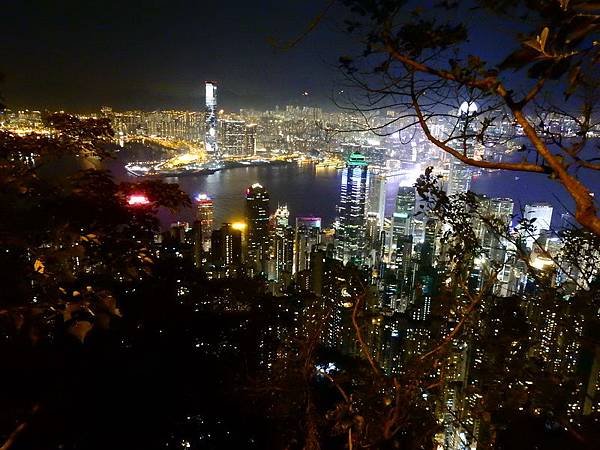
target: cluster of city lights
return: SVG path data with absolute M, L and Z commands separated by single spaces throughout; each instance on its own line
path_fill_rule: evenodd
M 141 206 L 148 205 L 151 203 L 147 196 L 144 194 L 132 194 L 127 197 L 127 204 L 130 206 Z

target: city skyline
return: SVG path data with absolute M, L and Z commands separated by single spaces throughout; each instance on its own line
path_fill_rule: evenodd
M 225 163 L 230 167 L 256 163 L 252 159 L 262 160 L 296 158 L 302 154 L 310 160 L 320 160 L 324 167 L 341 167 L 340 152 L 348 154 L 355 150 L 362 152 L 378 167 L 388 166 L 385 171 L 402 170 L 409 177 L 400 182 L 409 187 L 428 163 L 439 168 L 449 178 L 450 194 L 468 190 L 473 179 L 473 169 L 453 158 L 448 159 L 433 146 L 416 126 L 397 132 L 386 131 L 382 136 L 360 128 L 361 115 L 355 112 L 326 112 L 319 108 L 289 105 L 271 110 L 242 110 L 238 112 L 222 112 L 217 95 L 208 107 L 203 103 L 199 112 L 179 111 L 116 111 L 107 106 L 93 113 L 91 117 L 106 117 L 110 120 L 116 134 L 115 141 L 120 146 L 150 138 L 153 145 L 164 146 L 173 154 L 181 156 L 172 159 L 174 167 L 168 168 L 172 160 L 162 162 L 165 175 L 182 167 L 196 167 L 192 155 L 206 146 L 207 137 L 219 145 L 219 155 L 238 162 Z M 552 193 L 554 206 L 562 214 L 572 211 L 570 199 L 564 197 L 552 182 L 534 175 L 535 181 L 532 192 L 515 190 L 512 195 L 521 209 L 524 204 L 544 200 L 548 188 Z M 21 133 L 43 128 L 43 113 L 36 111 L 15 111 L 9 109 L 0 114 L 0 124 Z M 517 147 L 509 142 L 507 148 L 485 148 L 470 139 L 468 143 L 469 154 L 495 159 L 514 154 Z M 402 119 L 386 125 L 393 110 L 384 110 L 373 117 L 372 126 L 392 130 L 396 127 L 401 129 L 411 119 Z M 521 132 L 507 121 L 494 121 L 488 129 L 489 133 L 506 133 L 518 139 Z M 552 129 L 574 137 L 576 128 L 571 118 L 551 120 Z M 449 133 L 453 122 L 449 116 L 436 120 L 435 133 Z M 138 176 L 146 174 L 143 164 L 138 168 L 135 161 L 126 163 L 129 172 Z M 468 107 L 464 107 L 457 98 L 456 103 L 456 120 L 463 121 Z M 381 215 L 381 198 L 368 205 L 370 213 Z M 582 177 L 595 189 L 600 189 L 599 181 L 582 172 Z M 330 138 L 323 130 L 328 128 L 338 130 L 357 128 L 355 130 L 335 134 Z M 206 174 L 219 170 L 218 165 L 208 163 L 197 167 L 207 167 Z M 495 195 L 502 195 L 490 186 L 483 186 L 484 192 Z M 213 81 L 204 83 L 216 91 L 221 86 L 218 82 Z M 241 209 L 226 219 L 239 217 Z M 318 212 L 326 217 L 333 216 L 332 212 Z M 195 197 L 200 191 L 190 190 L 189 195 Z M 299 214 L 317 212 L 307 208 Z M 472 104 L 473 114 L 478 114 L 476 106 Z M 560 219 L 557 213 L 555 219 L 557 227 Z M 504 185 L 504 189 L 512 189 L 509 183 Z M 598 136 L 598 129 L 593 129 L 592 134 Z M 203 132 L 206 126 L 213 134 Z M 444 168 L 439 163 L 451 165 Z M 253 179 L 248 182 L 266 181 Z M 388 213 L 393 206 L 387 205 Z M 503 175 L 507 183 L 510 178 Z
M 600 120 L 598 112 L 600 5 L 585 0 L 404 2 L 391 0 L 228 1 L 60 2 L 8 0 L 0 20 L 4 38 L 0 57 L 0 169 L 0 356 L 7 369 L 0 372 L 0 448 L 4 450 L 236 449 L 597 450 L 600 442 Z

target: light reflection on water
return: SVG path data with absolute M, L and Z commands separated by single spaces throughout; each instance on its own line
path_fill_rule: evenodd
M 167 182 L 177 183 L 193 198 L 199 193 L 206 193 L 213 198 L 215 207 L 215 224 L 242 219 L 244 212 L 245 189 L 251 184 L 258 182 L 267 188 L 271 196 L 271 209 L 274 211 L 278 204 L 287 204 L 291 214 L 291 221 L 297 216 L 312 215 L 322 217 L 324 226 L 329 226 L 334 220 L 339 199 L 339 187 L 341 180 L 341 171 L 333 168 L 323 168 L 308 164 L 299 165 L 292 164 L 281 166 L 268 166 L 246 167 L 225 170 L 209 175 L 168 178 Z M 559 184 L 545 175 L 526 173 L 502 172 L 484 173 L 474 178 L 471 187 L 472 191 L 494 197 L 509 197 L 515 200 L 515 213 L 525 203 L 537 201 L 547 201 L 555 205 L 554 218 L 557 226 L 565 206 L 572 210 L 572 203 Z M 387 179 L 386 215 L 391 215 L 394 209 L 395 195 L 399 185 L 409 185 L 416 174 L 412 174 Z M 193 210 L 181 211 L 176 217 L 161 211 L 161 219 L 165 225 L 172 221 L 178 220 L 193 221 Z M 587 174 L 584 180 L 600 196 L 600 177 L 594 178 L 592 174 Z M 110 166 L 118 180 L 128 176 L 117 164 Z

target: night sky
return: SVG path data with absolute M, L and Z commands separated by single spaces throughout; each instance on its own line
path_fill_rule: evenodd
M 0 21 L 2 40 L 0 47 L 0 72 L 5 78 L 0 90 L 8 107 L 62 109 L 77 112 L 95 111 L 104 104 L 120 109 L 133 108 L 147 109 L 174 108 L 201 110 L 204 99 L 203 82 L 210 79 L 219 82 L 219 107 L 231 110 L 246 107 L 262 108 L 293 104 L 334 108 L 331 98 L 332 92 L 340 87 L 341 75 L 337 67 L 339 56 L 360 54 L 363 46 L 343 32 L 343 20 L 348 12 L 338 1 L 318 26 L 289 51 L 276 48 L 271 41 L 289 42 L 302 35 L 328 2 L 323 0 L 63 0 L 3 0 Z M 459 17 L 470 22 L 473 33 L 471 42 L 474 52 L 497 61 L 508 46 L 498 40 L 498 35 L 510 36 L 512 27 L 503 23 L 479 18 L 471 10 Z M 436 16 L 452 13 L 436 10 Z M 311 93 L 308 97 L 301 96 L 304 91 Z
M 0 89 L 9 107 L 31 107 L 62 108 L 79 111 L 94 110 L 103 104 L 119 108 L 175 108 L 202 109 L 204 80 L 213 79 L 219 82 L 221 107 L 232 109 L 243 107 L 267 107 L 287 103 L 325 105 L 339 75 L 335 66 L 348 41 L 333 18 L 326 20 L 296 47 L 287 51 L 278 50 L 269 42 L 270 37 L 289 41 L 302 34 L 310 22 L 321 10 L 325 2 L 318 0 L 253 1 L 237 0 L 206 1 L 202 0 L 125 0 L 59 0 L 3 0 L 0 18 L 2 41 L 0 48 L 0 71 L 5 77 Z M 304 90 L 312 93 L 307 99 L 301 95 Z

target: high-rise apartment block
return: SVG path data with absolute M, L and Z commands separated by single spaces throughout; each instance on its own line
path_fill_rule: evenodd
M 337 258 L 345 264 L 351 262 L 359 266 L 363 264 L 365 256 L 365 244 L 366 236 L 365 229 L 367 189 L 369 179 L 368 164 L 363 154 L 353 152 L 348 159 L 342 174 L 339 211 L 339 227 L 336 234 L 336 248 Z

